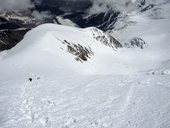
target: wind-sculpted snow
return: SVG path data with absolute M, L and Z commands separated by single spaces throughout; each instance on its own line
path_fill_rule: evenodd
M 123 75 L 115 75 L 87 76 L 75 75 L 71 74 L 59 75 L 56 74 L 52 76 L 46 74 L 37 76 L 32 74 L 33 81 L 31 83 L 26 77 L 22 79 L 20 75 L 14 80 L 1 80 L 0 93 L 1 102 L 0 109 L 0 126 L 3 128 L 65 128 L 102 128 L 100 127 L 109 128 L 134 128 L 138 127 L 145 128 L 169 128 L 170 124 L 169 119 L 170 121 L 170 76 L 148 75 L 131 76 Z M 38 76 L 40 79 L 36 80 Z

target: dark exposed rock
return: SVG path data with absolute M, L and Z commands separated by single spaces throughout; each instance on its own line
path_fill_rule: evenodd
M 46 19 L 43 21 L 39 21 L 32 17 L 31 13 L 32 12 L 28 10 L 28 11 L 5 12 L 4 13 L 0 12 L 0 51 L 9 49 L 13 47 L 19 42 L 22 40 L 26 32 L 27 32 L 33 28 L 40 24 L 48 22 L 52 22 L 50 18 L 50 20 Z
M 142 8 L 144 5 L 145 7 L 146 1 L 147 0 L 140 0 L 136 1 L 138 2 L 138 7 Z
M 117 11 L 115 11 L 110 8 L 106 13 L 102 12 L 98 14 L 96 14 L 90 15 L 86 17 L 84 16 L 89 15 L 85 12 L 74 12 L 64 15 L 63 18 L 68 19 L 69 19 L 75 23 L 82 28 L 91 27 L 93 26 L 98 28 L 104 31 L 111 30 L 114 28 L 114 25 L 117 20 L 117 18 L 120 13 Z
M 99 41 L 103 44 L 112 48 L 115 49 L 122 47 L 122 44 L 118 42 L 115 38 L 110 35 L 105 33 L 98 29 L 95 28 L 91 29 L 91 30 L 93 34 L 93 38 L 94 38 Z
M 154 4 L 150 4 L 145 7 L 141 9 L 141 12 L 143 12 L 153 8 L 155 5 Z
M 25 29 L 23 30 L 5 30 L 1 32 L 0 33 L 0 51 L 9 49 L 15 46 L 17 43 L 23 39 L 23 37 L 28 30 L 29 32 L 29 29 Z
M 0 29 L 17 29 L 21 27 L 17 24 L 13 22 L 6 22 L 8 23 L 4 23 L 0 24 Z
M 75 60 L 82 62 L 84 61 L 88 61 L 88 59 L 90 59 L 93 55 L 94 57 L 94 53 L 89 45 L 85 46 L 83 46 L 77 42 L 71 42 L 66 40 L 62 40 L 56 37 L 55 38 L 63 44 L 63 45 L 64 46 L 60 47 L 60 49 L 69 53 L 75 56 Z M 101 30 L 100 30 L 96 28 L 92 27 L 93 28 L 87 28 L 87 30 L 91 32 L 89 36 L 93 36 L 91 37 L 95 39 L 93 40 L 97 40 L 93 42 L 96 43 L 100 43 L 106 46 L 107 47 L 109 47 L 113 49 L 113 50 L 117 50 L 115 49 L 119 48 L 123 46 L 113 37 L 111 35 L 107 34 Z M 86 29 L 85 30 L 86 32 Z
M 94 54 L 91 49 L 90 47 L 84 47 L 79 44 L 75 44 L 67 41 L 65 39 L 63 43 L 63 44 L 67 45 L 67 51 L 73 55 L 77 57 L 75 58 L 77 61 L 81 61 L 81 62 L 89 60 L 87 59 L 89 58 L 94 55 Z
M 131 39 L 129 43 L 125 43 L 125 47 L 132 48 L 139 48 L 143 49 L 147 47 L 148 46 L 146 42 L 142 39 L 137 37 L 136 37 L 132 39 Z

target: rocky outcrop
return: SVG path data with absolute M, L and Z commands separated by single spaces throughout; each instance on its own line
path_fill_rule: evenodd
M 91 31 L 93 35 L 93 39 L 94 38 L 103 44 L 112 48 L 115 49 L 122 47 L 122 44 L 118 42 L 115 38 L 108 34 L 107 34 L 100 30 L 96 28 L 92 28 Z
M 116 11 L 111 8 L 107 8 L 109 9 L 105 12 L 103 12 L 96 14 L 89 14 L 86 12 L 74 12 L 62 15 L 63 18 L 65 19 L 69 19 L 75 23 L 80 27 L 82 28 L 91 27 L 93 26 L 98 28 L 104 31 L 112 30 L 114 27 L 115 22 L 117 21 L 117 17 L 119 16 L 120 12 Z
M 48 22 L 52 22 L 52 20 L 50 19 L 45 19 L 42 21 L 37 19 L 31 15 L 31 11 L 27 10 L 28 11 L 20 11 L 16 10 L 18 11 L 12 11 L 0 12 L 0 51 L 9 49 L 13 47 L 19 42 L 22 40 L 26 32 L 27 32 L 38 25 Z
M 113 50 L 115 50 L 122 47 L 122 46 L 115 38 L 108 34 L 104 32 L 103 31 L 93 27 L 89 27 L 91 28 L 82 29 L 82 31 L 86 32 L 86 33 L 89 37 L 93 39 L 89 42 L 84 41 L 83 44 L 80 40 L 80 42 L 75 41 L 71 41 L 67 39 L 61 39 L 56 36 L 54 37 L 63 45 L 60 45 L 60 49 L 65 52 L 73 55 L 75 60 L 78 61 L 82 62 L 82 63 L 89 60 L 90 59 L 95 55 L 94 52 L 95 51 L 94 47 L 98 45 L 99 46 L 102 48 L 108 47 Z M 76 36 L 78 35 L 74 35 L 77 37 L 74 39 L 78 38 L 80 38 Z M 86 41 L 86 38 L 85 39 Z
M 130 48 L 138 48 L 143 49 L 147 47 L 148 46 L 146 42 L 142 39 L 138 37 L 134 37 L 136 38 L 131 39 L 129 43 L 125 43 L 125 47 Z
M 64 39 L 63 44 L 67 46 L 67 51 L 71 54 L 75 56 L 75 60 L 83 62 L 84 61 L 88 61 L 86 60 L 90 59 L 90 57 L 94 55 L 94 54 L 91 49 L 90 47 L 85 47 L 79 44 L 74 44 L 76 43 L 68 42 L 66 39 L 65 41 Z
M 22 40 L 26 32 L 30 30 L 28 29 L 22 29 L 24 30 L 20 29 L 22 30 L 8 30 L 0 31 L 0 51 L 6 50 L 11 48 L 15 46 L 18 42 Z

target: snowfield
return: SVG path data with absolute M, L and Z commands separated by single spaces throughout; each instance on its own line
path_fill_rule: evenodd
M 144 49 L 136 48 L 126 48 L 116 47 L 116 41 L 111 42 L 110 36 L 95 28 L 90 28 L 82 29 L 74 27 L 68 27 L 60 25 L 46 24 L 39 26 L 27 33 L 22 41 L 9 51 L 4 51 L 0 53 L 0 128 L 170 128 L 170 78 L 169 73 L 170 69 L 169 38 L 170 33 L 168 20 L 163 19 L 158 21 L 154 21 L 154 26 L 148 21 L 145 22 L 143 16 L 139 15 L 139 17 L 131 16 L 137 22 L 134 27 L 130 26 L 113 33 L 118 40 L 122 39 L 121 42 L 127 41 L 135 36 L 139 36 L 147 42 L 148 48 Z M 100 36 L 105 37 L 109 41 L 105 43 Z M 150 29 L 146 30 L 150 25 Z M 155 31 L 160 30 L 158 33 Z M 164 41 L 162 46 L 162 41 Z
M 115 75 L 78 76 L 68 75 L 70 76 L 57 75 L 52 77 L 48 76 L 38 76 L 42 79 L 37 80 L 36 75 L 33 79 L 33 82 L 28 82 L 27 78 L 23 79 L 18 79 L 11 81 L 6 81 L 1 83 L 1 88 L 0 92 L 1 100 L 1 108 L 0 123 L 2 128 L 67 128 L 125 128 L 123 127 L 132 128 L 170 128 L 170 76 L 139 76 Z

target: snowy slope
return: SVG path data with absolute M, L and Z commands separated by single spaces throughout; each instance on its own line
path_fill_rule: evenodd
M 165 65 L 169 65 L 170 53 L 169 48 L 170 50 L 170 21 L 170 13 L 169 15 L 170 9 L 170 2 L 166 0 L 162 1 L 150 1 L 150 3 L 154 3 L 154 4 L 153 8 L 147 10 L 142 12 L 138 10 L 136 10 L 126 13 L 123 14 L 119 17 L 118 22 L 116 22 L 114 30 L 110 33 L 115 37 L 121 42 L 125 44 L 130 42 L 130 40 L 136 37 L 143 39 L 146 42 L 147 46 L 142 52 L 139 52 L 139 50 L 124 50 L 124 53 L 128 56 L 126 57 L 130 56 L 136 61 L 131 63 L 136 63 L 133 65 L 138 65 L 140 69 L 145 67 L 149 67 L 154 70 L 156 69 L 159 70 L 163 69 L 167 72 L 169 72 L 169 66 L 165 66 Z
M 56 75 L 52 77 L 48 75 L 46 76 L 41 76 L 40 80 L 37 80 L 36 76 L 33 77 L 33 82 L 28 82 L 28 80 L 19 78 L 12 81 L 9 80 L 1 83 L 1 91 L 0 95 L 1 99 L 0 124 L 1 128 L 57 128 L 97 128 L 136 128 L 136 127 L 143 128 L 170 128 L 170 90 L 169 91 L 170 85 L 169 76 L 130 76 L 124 75 L 94 76 L 77 76 L 69 75 L 71 76 Z
M 1 69 L 4 73 L 5 68 L 2 67 L 7 66 L 11 71 L 19 72 L 22 68 L 25 72 L 32 71 L 39 73 L 39 72 L 46 73 L 46 69 L 47 70 L 52 72 L 58 69 L 68 69 L 65 71 L 69 71 L 77 73 L 86 74 L 109 74 L 113 72 L 118 68 L 110 65 L 112 65 L 111 60 L 112 62 L 115 58 L 111 56 L 117 53 L 117 49 L 122 45 L 112 37 L 104 33 L 100 30 L 95 28 L 90 28 L 82 29 L 52 24 L 46 24 L 41 26 L 40 26 L 31 31 L 25 36 L 24 40 L 20 42 L 17 46 L 7 52 L 7 55 L 2 56 L 2 64 Z M 25 65 L 27 71 L 25 71 Z M 118 61 L 114 63 L 119 63 Z M 41 67 L 39 66 L 41 62 Z
M 83 29 L 51 24 L 44 24 L 39 26 L 27 33 L 22 41 L 9 51 L 0 52 L 0 127 L 5 128 L 80 128 L 165 128 L 170 128 L 170 76 L 167 74 L 148 75 L 140 71 L 152 69 L 152 65 L 141 67 L 142 64 L 138 64 L 133 57 L 134 51 L 139 54 L 144 53 L 146 49 L 136 49 L 122 48 L 120 44 L 112 37 L 95 28 L 89 28 Z M 128 50 L 131 54 L 127 54 Z M 148 56 L 147 60 L 151 59 Z

